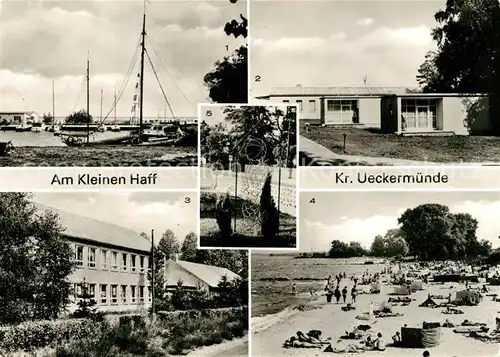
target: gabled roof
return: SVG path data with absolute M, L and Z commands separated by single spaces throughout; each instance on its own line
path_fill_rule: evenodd
M 167 262 L 166 271 L 165 271 L 168 276 L 168 280 L 167 285 L 171 285 L 175 284 L 181 279 L 186 286 L 196 286 L 195 281 L 186 281 L 188 276 L 186 273 L 195 277 L 202 281 L 211 287 L 216 288 L 223 277 L 226 276 L 228 280 L 233 280 L 240 277 L 239 275 L 225 268 L 202 264 L 189 262 L 181 260 L 177 260 L 169 259 Z
M 415 88 L 397 87 L 366 87 L 368 86 L 360 87 L 307 87 L 297 86 L 295 87 L 277 87 L 273 88 L 270 94 L 266 96 L 261 96 L 256 98 L 263 99 L 280 96 L 319 96 L 323 97 L 334 96 L 382 96 L 394 94 L 399 95 L 419 92 L 419 90 Z
M 63 228 L 63 234 L 71 238 L 88 240 L 96 243 L 96 245 L 102 244 L 115 246 L 121 248 L 126 248 L 134 250 L 142 251 L 149 254 L 152 243 L 133 230 L 116 225 L 62 210 L 35 203 L 38 210 L 43 211 L 50 211 L 58 215 L 60 223 Z

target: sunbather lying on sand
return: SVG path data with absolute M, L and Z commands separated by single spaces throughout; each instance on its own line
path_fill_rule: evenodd
M 353 306 L 349 303 L 345 306 L 342 306 L 341 309 L 343 311 L 347 311 L 354 310 L 357 308 Z
M 472 322 L 466 319 L 467 320 L 464 320 L 461 324 L 461 326 L 487 326 L 487 324 L 486 323 L 476 322 Z
M 330 345 L 322 352 L 328 352 L 340 354 L 351 353 L 361 353 L 365 352 L 365 347 L 352 344 L 344 348 L 339 348 L 335 347 L 335 348 L 331 345 Z
M 458 333 L 465 334 L 469 334 L 473 332 L 488 332 L 489 328 L 485 326 L 459 326 L 454 329 L 453 332 Z
M 444 314 L 463 314 L 465 313 L 461 310 L 456 308 L 448 307 L 446 309 L 441 312 Z
M 331 338 L 322 339 L 321 336 L 322 332 L 319 330 L 312 330 L 305 334 L 301 331 L 298 331 L 295 336 L 290 337 L 289 339 L 284 342 L 283 347 L 308 348 L 320 348 L 322 345 L 330 343 Z
M 379 318 L 390 317 L 404 316 L 405 315 L 401 313 L 387 312 L 376 312 L 375 315 L 375 317 Z

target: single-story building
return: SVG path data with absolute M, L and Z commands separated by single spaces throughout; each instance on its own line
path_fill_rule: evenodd
M 167 292 L 175 290 L 179 281 L 181 281 L 184 288 L 194 290 L 200 288 L 212 293 L 217 291 L 219 283 L 224 276 L 230 281 L 241 277 L 239 275 L 225 268 L 191 262 L 180 260 L 177 255 L 166 261 L 164 271 L 164 279 L 165 287 Z
M 267 99 L 274 102 L 297 103 L 299 108 L 299 122 L 315 125 L 325 125 L 370 128 L 378 129 L 385 133 L 393 133 L 407 135 L 432 134 L 466 135 L 478 133 L 487 133 L 492 127 L 489 112 L 488 96 L 481 94 L 434 93 L 423 93 L 416 88 L 394 87 L 304 87 L 298 85 L 294 87 L 284 87 L 274 88 L 269 95 L 256 97 L 259 99 Z
M 40 116 L 36 112 L 32 111 L 17 111 L 13 112 L 0 112 L 0 125 L 24 125 L 28 124 L 37 123 L 41 121 Z

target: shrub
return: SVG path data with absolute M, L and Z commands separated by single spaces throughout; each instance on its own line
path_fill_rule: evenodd
M 272 174 L 268 173 L 263 186 L 261 195 L 260 200 L 260 208 L 261 230 L 263 237 L 270 241 L 276 240 L 279 234 L 279 213 L 276 207 L 271 191 L 271 186 Z
M 232 229 L 231 225 L 233 209 L 230 197 L 228 193 L 223 196 L 219 196 L 216 203 L 216 220 L 222 237 L 228 237 L 232 235 Z
M 102 323 L 97 323 L 89 319 L 67 319 L 69 320 L 43 321 L 39 321 L 29 322 L 18 325 L 0 328 L 0 351 L 17 351 L 22 350 L 27 351 L 47 347 L 54 347 L 68 342 L 74 339 L 81 339 L 98 335 L 106 324 Z

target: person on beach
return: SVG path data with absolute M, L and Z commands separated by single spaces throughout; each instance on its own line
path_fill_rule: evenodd
M 357 293 L 356 285 L 354 285 L 351 291 L 351 293 L 352 303 L 356 303 L 356 299 Z
M 382 334 L 378 332 L 377 337 L 373 342 L 373 346 L 375 350 L 380 351 L 384 351 L 386 348 L 385 342 L 383 341 Z
M 400 333 L 398 330 L 393 337 L 392 335 L 393 345 L 394 346 L 401 346 L 401 338 Z
M 292 294 L 295 295 L 297 294 L 296 285 L 294 282 L 292 285 Z
M 334 295 L 336 299 L 336 302 L 337 304 L 340 303 L 341 294 L 342 296 L 340 289 L 339 291 L 339 286 L 337 285 L 334 292 Z
M 340 285 L 341 277 L 342 276 L 338 275 L 336 277 L 337 285 Z
M 342 296 L 344 304 L 346 303 L 347 294 L 348 290 L 347 292 L 347 287 L 344 287 L 342 290 Z

